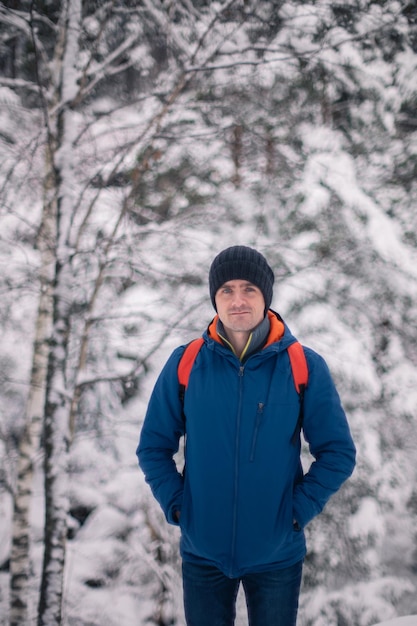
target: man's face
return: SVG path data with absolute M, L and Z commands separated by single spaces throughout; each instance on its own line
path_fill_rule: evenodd
M 243 280 L 231 280 L 223 284 L 216 293 L 215 298 L 217 311 L 226 331 L 239 332 L 249 332 L 259 324 L 264 318 L 265 303 L 263 295 L 261 291 L 258 287 L 247 281 Z

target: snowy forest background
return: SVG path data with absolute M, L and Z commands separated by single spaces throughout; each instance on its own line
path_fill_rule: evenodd
M 255 246 L 266 255 L 277 276 L 273 307 L 281 313 L 298 339 L 321 353 L 328 361 L 344 403 L 359 452 L 354 475 L 307 530 L 308 548 L 298 626 L 370 626 L 389 617 L 417 612 L 417 384 L 417 5 L 415 0 L 218 0 L 11 0 L 0 5 L 0 625 L 55 624 L 99 626 L 183 625 L 177 529 L 167 526 L 136 465 L 135 449 L 149 394 L 162 365 L 175 346 L 201 334 L 214 313 L 208 300 L 207 271 L 214 254 L 235 243 Z M 246 624 L 241 596 L 237 624 Z

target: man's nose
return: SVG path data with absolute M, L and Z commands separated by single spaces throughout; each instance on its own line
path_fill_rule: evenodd
M 238 307 L 245 303 L 245 299 L 243 294 L 239 292 L 235 292 L 233 295 L 233 304 Z

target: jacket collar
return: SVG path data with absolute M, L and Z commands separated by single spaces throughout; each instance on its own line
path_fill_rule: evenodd
M 268 310 L 267 315 L 264 319 L 252 332 L 249 337 L 248 342 L 241 356 L 241 360 L 246 360 L 251 354 L 277 342 L 283 337 L 285 330 L 285 326 L 280 316 L 272 310 Z M 218 315 L 216 315 L 208 327 L 207 334 L 215 341 L 223 345 L 227 345 L 233 352 L 233 349 L 226 336 L 223 325 Z

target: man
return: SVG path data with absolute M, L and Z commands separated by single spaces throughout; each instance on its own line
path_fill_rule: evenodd
M 295 626 L 303 562 L 306 550 L 303 528 L 321 511 L 330 497 L 352 473 L 355 463 L 355 449 L 340 400 L 324 360 L 311 349 L 304 348 L 308 366 L 308 381 L 304 401 L 303 433 L 315 460 L 304 476 L 300 460 L 300 438 L 292 439 L 299 415 L 299 398 L 295 388 L 287 348 L 296 341 L 280 316 L 271 309 L 274 275 L 265 258 L 254 249 L 244 246 L 233 246 L 223 251 L 214 259 L 209 272 L 210 297 L 217 314 L 204 334 L 204 341 L 193 366 L 184 402 L 184 418 L 179 397 L 177 370 L 185 346 L 175 350 L 164 367 L 154 388 L 144 423 L 137 452 L 140 466 L 169 523 L 180 525 L 185 616 L 188 626 L 229 626 L 234 625 L 238 587 L 242 584 L 245 593 L 250 626 Z M 180 475 L 173 458 L 186 429 L 185 471 Z

